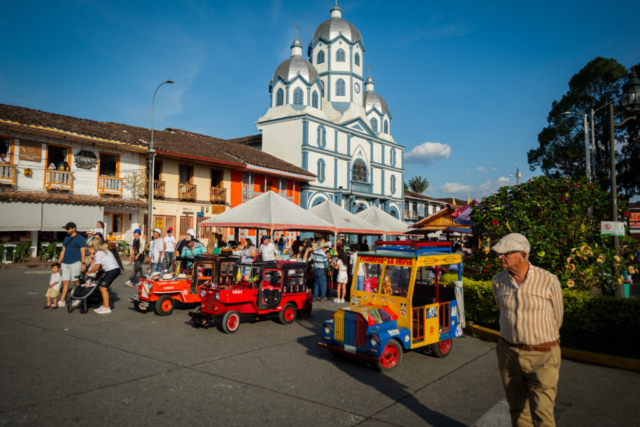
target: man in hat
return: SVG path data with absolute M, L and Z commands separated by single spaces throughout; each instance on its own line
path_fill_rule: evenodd
M 186 238 L 182 238 L 178 243 L 175 248 L 175 253 L 176 257 L 181 257 L 182 251 L 183 250 L 187 243 Z M 195 231 L 192 229 L 188 229 L 186 233 L 188 235 L 186 236 L 191 236 L 194 241 L 198 243 L 200 243 L 200 241 L 194 237 L 196 237 Z
M 165 251 L 165 247 L 164 242 L 161 237 L 161 229 L 157 228 L 153 230 L 152 236 L 153 240 L 147 244 L 149 252 L 151 259 L 152 272 L 158 272 L 162 271 L 162 266 L 163 252 Z
M 94 235 L 95 234 L 93 229 L 89 229 L 86 233 L 86 244 L 87 244 L 93 239 Z
M 142 270 L 142 266 L 144 262 L 144 252 L 145 244 L 144 239 L 141 238 L 141 230 L 137 228 L 134 232 L 134 239 L 131 245 L 129 260 L 134 262 L 133 272 L 129 279 L 125 284 L 125 286 L 130 287 L 135 283 L 136 283 L 139 277 L 144 277 L 144 274 Z
M 262 242 L 259 249 L 261 255 L 262 261 L 275 261 L 275 255 L 278 253 L 273 243 L 270 242 L 270 236 L 262 236 Z
M 163 240 L 165 244 L 164 261 L 165 269 L 170 270 L 168 271 L 173 271 L 174 267 L 175 260 L 176 254 L 175 256 L 176 240 L 173 234 L 173 228 L 168 228 L 166 235 Z
M 66 303 L 66 295 L 69 290 L 69 282 L 72 280 L 77 287 L 78 281 L 76 277 L 85 270 L 85 254 L 86 242 L 84 238 L 77 233 L 76 224 L 72 222 L 68 222 L 63 228 L 66 230 L 67 234 L 63 241 L 63 247 L 58 261 L 61 265 L 61 278 L 63 287 L 58 307 L 64 307 Z
M 563 319 L 563 302 L 561 286 L 556 275 L 533 265 L 529 261 L 530 244 L 526 237 L 518 233 L 511 233 L 500 240 L 492 249 L 496 252 L 504 270 L 492 278 L 492 284 L 494 297 L 500 311 L 500 331 L 501 337 L 496 348 L 500 372 L 508 401 L 513 426 L 555 426 L 554 409 L 561 358 L 559 343 L 559 332 Z
M 201 255 L 206 253 L 206 249 L 202 243 L 198 242 L 190 235 L 185 238 L 186 246 L 182 249 L 181 256 L 183 259 L 187 260 L 186 265 L 186 269 L 190 271 L 193 263 L 192 261 L 196 256 Z

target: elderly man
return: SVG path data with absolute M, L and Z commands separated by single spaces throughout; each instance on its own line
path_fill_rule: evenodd
M 500 329 L 501 337 L 497 346 L 498 363 L 510 409 L 512 426 L 555 426 L 554 409 L 561 358 L 559 343 L 559 332 L 563 319 L 563 304 L 562 291 L 557 276 L 531 264 L 528 260 L 530 245 L 526 237 L 518 233 L 513 233 L 504 237 L 492 248 L 497 254 L 502 266 L 505 270 L 493 277 L 492 282 L 494 297 L 500 311 Z
M 262 244 L 260 245 L 259 249 L 261 256 L 262 261 L 275 261 L 275 255 L 278 253 L 273 243 L 270 242 L 270 236 L 264 236 L 262 240 Z

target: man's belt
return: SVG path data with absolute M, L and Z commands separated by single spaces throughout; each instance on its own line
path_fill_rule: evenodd
M 550 342 L 533 345 L 513 344 L 507 341 L 503 338 L 500 338 L 506 343 L 510 346 L 523 350 L 532 351 L 537 351 L 546 352 L 551 351 L 552 348 L 559 345 L 559 341 L 557 340 Z

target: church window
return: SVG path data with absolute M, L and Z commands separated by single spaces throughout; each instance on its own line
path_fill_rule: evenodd
M 280 106 L 284 104 L 284 93 L 282 89 L 278 89 L 276 96 L 276 106 Z
M 388 120 L 384 120 L 384 133 L 387 134 L 389 133 L 388 126 Z
M 342 49 L 338 49 L 338 50 L 336 53 L 336 62 L 345 62 L 345 51 Z
M 317 59 L 316 64 L 320 64 L 324 63 L 325 59 L 325 55 L 323 50 L 319 51 L 317 55 Z
M 391 178 L 391 194 L 395 194 L 396 190 L 396 179 L 395 175 L 392 175 Z
M 356 160 L 353 165 L 352 170 L 352 181 L 363 182 L 368 182 L 368 174 L 367 169 L 365 163 L 361 160 Z
M 371 127 L 374 132 L 378 132 L 378 122 L 376 118 L 371 118 L 370 121 Z
M 312 107 L 317 108 L 318 108 L 319 104 L 318 99 L 318 94 L 315 90 L 312 95 Z
M 360 57 L 359 53 L 356 53 L 355 56 L 354 61 L 356 66 L 360 66 Z
M 342 79 L 338 79 L 336 83 L 336 96 L 345 96 L 345 81 Z
M 317 178 L 318 182 L 323 183 L 325 180 L 325 163 L 323 159 L 319 159 L 317 165 Z
M 318 128 L 318 138 L 317 143 L 320 148 L 324 148 L 326 145 L 326 131 L 324 127 L 325 126 L 320 125 Z
M 390 155 L 390 164 L 393 166 L 395 166 L 396 162 L 396 150 L 393 148 L 391 148 Z
M 303 105 L 303 92 L 301 88 L 296 88 L 294 91 L 294 104 L 297 105 Z

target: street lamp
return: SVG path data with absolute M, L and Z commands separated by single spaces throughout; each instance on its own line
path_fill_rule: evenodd
M 585 144 L 585 152 L 586 174 L 587 178 L 591 181 L 591 164 L 590 153 L 589 138 L 588 123 L 587 118 L 588 116 L 585 112 L 584 117 L 584 122 Z M 564 115 L 577 115 L 582 113 L 578 113 L 571 111 L 567 111 L 562 113 Z
M 149 179 L 148 202 L 148 221 L 147 225 L 148 227 L 147 238 L 150 242 L 153 228 L 153 211 L 154 189 L 154 171 L 155 161 L 154 138 L 154 105 L 155 97 L 160 87 L 165 84 L 173 84 L 173 80 L 166 80 L 157 87 L 152 98 L 152 115 L 151 138 L 148 152 L 150 164 L 149 170 L 150 170 L 148 181 Z

